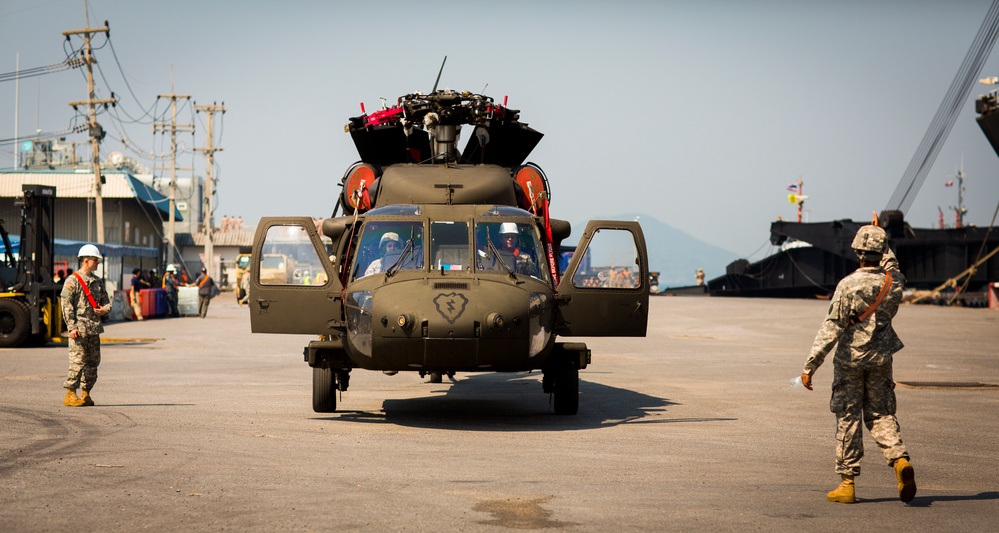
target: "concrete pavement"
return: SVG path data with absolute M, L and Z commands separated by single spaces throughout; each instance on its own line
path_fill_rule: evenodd
M 593 352 L 593 364 L 581 373 L 579 416 L 554 416 L 538 374 L 457 374 L 455 383 L 429 384 L 414 374 L 385 375 L 356 369 L 334 415 L 320 415 L 311 411 L 311 371 L 300 355 L 307 336 L 250 335 L 246 307 L 238 308 L 228 293 L 213 302 L 208 316 L 108 325 L 107 337 L 163 338 L 154 342 L 104 346 L 94 408 L 63 407 L 66 348 L 0 349 L 0 529 L 10 531 L 174 529 L 196 531 L 235 530 L 284 531 L 391 530 L 499 531 L 513 529 L 564 529 L 574 531 L 838 531 L 871 526 L 913 531 L 986 531 L 999 522 L 999 486 L 997 479 L 999 388 L 967 384 L 999 385 L 999 312 L 920 306 L 902 307 L 895 326 L 907 347 L 895 359 L 897 388 L 902 436 L 912 455 L 919 491 L 911 505 L 899 503 L 892 473 L 869 436 L 856 505 L 828 504 L 824 494 L 839 482 L 833 471 L 834 417 L 828 410 L 831 361 L 818 371 L 814 393 L 793 385 L 827 307 L 822 301 L 654 297 L 648 337 L 639 339 L 585 339 Z

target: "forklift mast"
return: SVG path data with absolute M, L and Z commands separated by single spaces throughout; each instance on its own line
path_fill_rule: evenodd
M 53 186 L 31 185 L 22 185 L 23 198 L 15 203 L 21 210 L 20 246 L 14 290 L 25 294 L 29 309 L 36 310 L 44 303 L 43 299 L 60 290 L 53 280 L 54 258 L 54 207 L 57 189 Z M 43 329 L 38 312 L 31 312 L 31 332 L 36 333 Z

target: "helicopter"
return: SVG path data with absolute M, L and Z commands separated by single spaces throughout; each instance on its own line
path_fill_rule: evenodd
M 307 334 L 319 336 L 303 349 L 303 358 L 313 370 L 313 410 L 320 413 L 336 412 L 338 391 L 347 391 L 353 368 L 387 373 L 416 372 L 436 384 L 458 372 L 542 372 L 542 392 L 551 394 L 555 414 L 576 415 L 579 407 L 579 371 L 591 363 L 591 352 L 583 342 L 563 342 L 561 337 L 646 336 L 650 285 L 645 238 L 637 221 L 589 221 L 563 272 L 559 267 L 561 242 L 572 233 L 569 222 L 549 217 L 550 195 L 548 179 L 541 167 L 526 160 L 543 135 L 519 120 L 520 112 L 481 94 L 440 89 L 431 93 L 410 93 L 377 111 L 350 118 L 346 127 L 361 158 L 344 172 L 334 213 L 319 224 L 309 217 L 263 217 L 258 224 L 252 250 L 250 297 L 251 330 L 255 333 Z M 285 277 L 261 277 L 261 257 L 288 257 Z M 473 130 L 464 149 L 457 150 L 463 125 Z

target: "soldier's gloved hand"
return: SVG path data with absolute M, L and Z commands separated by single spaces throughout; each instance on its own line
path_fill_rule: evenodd
M 801 373 L 801 379 L 802 385 L 807 389 L 811 391 L 813 389 L 811 376 L 807 373 Z

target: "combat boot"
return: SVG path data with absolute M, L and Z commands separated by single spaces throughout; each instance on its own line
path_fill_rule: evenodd
M 913 500 L 917 489 L 914 477 L 914 470 L 907 458 L 903 457 L 895 460 L 893 467 L 895 471 L 898 483 L 899 497 L 902 502 L 909 502 Z
M 64 406 L 76 407 L 84 405 L 84 400 L 78 397 L 75 390 L 67 389 L 66 395 L 64 401 Z
M 92 398 L 87 390 L 82 390 L 81 399 L 83 406 L 94 406 L 95 404 Z
M 849 503 L 855 503 L 856 501 L 855 495 L 854 476 L 846 474 L 841 474 L 842 481 L 838 487 L 827 494 L 827 497 L 830 502 Z

